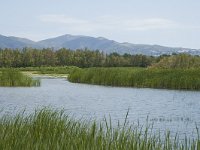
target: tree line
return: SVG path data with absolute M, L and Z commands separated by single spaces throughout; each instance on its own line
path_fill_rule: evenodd
M 21 50 L 17 49 L 0 49 L 0 67 L 27 67 L 54 66 L 75 66 L 84 68 L 87 67 L 128 67 L 132 66 L 137 67 L 146 67 L 150 65 L 155 61 L 155 57 L 148 56 L 142 55 L 132 55 L 128 54 L 120 55 L 117 53 L 106 54 L 97 50 L 96 51 L 92 51 L 87 49 L 82 50 L 80 49 L 74 51 L 72 50 L 63 48 L 56 51 L 52 49 L 48 48 L 40 50 L 38 49 L 29 48 L 25 48 Z
M 187 54 L 182 54 L 162 55 L 158 57 L 142 55 L 143 54 L 133 55 L 127 54 L 121 55 L 117 53 L 106 54 L 98 50 L 94 51 L 86 49 L 71 50 L 69 49 L 63 48 L 56 51 L 50 48 L 42 49 L 43 50 L 31 48 L 25 48 L 21 50 L 17 49 L 0 49 L 0 67 L 30 67 L 53 66 L 75 66 L 83 68 L 94 67 L 143 67 L 166 68 L 179 68 L 183 69 L 194 68 L 200 68 L 200 56 L 194 56 Z
M 159 62 L 154 64 L 150 67 L 158 68 L 171 69 L 175 69 L 177 68 L 182 69 L 199 68 L 200 68 L 200 56 L 196 55 L 197 56 L 193 56 L 188 54 L 174 54 L 174 55 L 162 57 Z

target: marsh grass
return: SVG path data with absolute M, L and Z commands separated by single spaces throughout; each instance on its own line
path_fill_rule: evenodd
M 35 79 L 33 79 L 30 77 L 26 75 L 25 75 L 18 70 L 16 69 L 9 68 L 5 69 L 1 69 L 0 72 L 0 86 L 15 87 L 22 86 L 26 87 L 33 86 L 38 86 L 40 85 L 40 81 Z
M 13 117 L 8 115 L 0 117 L 0 149 L 5 150 L 9 150 L 18 149 L 22 150 L 43 149 L 48 149 L 59 150 L 63 149 L 72 150 L 173 150 L 196 150 L 200 148 L 200 140 L 198 139 L 191 140 L 186 138 L 181 143 L 177 136 L 173 138 L 170 138 L 170 132 L 166 132 L 165 136 L 163 138 L 158 134 L 154 134 L 151 132 L 149 132 L 149 127 L 142 129 L 138 127 L 128 126 L 126 124 L 126 120 L 122 125 L 119 125 L 115 128 L 112 127 L 111 121 L 105 120 L 99 123 L 95 121 L 74 120 L 74 119 L 66 115 L 65 115 L 64 111 L 59 111 L 46 108 L 39 110 L 32 114 L 28 115 L 24 115 L 24 113 L 20 113 Z
M 69 74 L 74 70 L 78 68 L 79 67 L 71 66 L 64 66 L 60 67 L 33 67 L 17 68 L 21 71 L 29 71 L 36 72 L 38 74 Z
M 74 70 L 68 77 L 69 81 L 77 83 L 83 83 L 100 85 L 117 86 L 129 87 L 148 88 L 172 89 L 196 90 L 200 90 L 200 69 L 168 69 L 146 68 L 129 68 L 117 67 L 115 68 L 96 68 L 78 69 Z

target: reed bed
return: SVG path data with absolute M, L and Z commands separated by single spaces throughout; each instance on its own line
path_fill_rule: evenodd
M 95 121 L 91 121 L 75 120 L 69 116 L 65 115 L 64 111 L 58 111 L 45 108 L 40 110 L 35 111 L 35 113 L 28 115 L 24 115 L 24 113 L 20 113 L 13 117 L 7 115 L 0 117 L 0 149 L 5 150 L 9 150 L 18 149 L 23 150 L 48 149 L 59 150 L 63 149 L 72 150 L 198 150 L 200 147 L 200 142 L 199 138 L 191 140 L 186 138 L 182 141 L 179 140 L 177 136 L 173 138 L 170 138 L 170 132 L 167 132 L 163 138 L 158 133 L 157 135 L 150 132 L 148 127 L 143 130 L 139 127 L 127 126 L 126 122 L 123 124 L 113 128 L 110 121 L 103 121 L 99 123 Z
M 17 87 L 21 86 L 25 87 L 36 86 L 40 86 L 40 81 L 35 79 L 33 79 L 30 77 L 26 75 L 25 75 L 18 70 L 16 69 L 8 68 L 10 69 L 6 68 L 8 69 L 1 69 L 0 72 L 0 86 L 13 87 Z
M 170 89 L 196 90 L 200 90 L 200 69 L 168 69 L 146 68 L 129 68 L 118 67 L 114 68 L 95 68 L 77 69 L 72 72 L 67 79 L 71 82 L 80 83 L 94 84 L 98 85 L 119 86 L 128 87 L 149 88 Z

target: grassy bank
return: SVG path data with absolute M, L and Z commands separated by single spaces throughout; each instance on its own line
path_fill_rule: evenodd
M 145 68 L 124 68 L 117 67 L 115 68 L 98 68 L 78 69 L 74 70 L 69 76 L 68 78 L 70 82 L 81 83 L 93 84 L 100 85 L 116 86 L 133 87 L 137 87 L 141 88 L 146 87 L 148 88 L 175 89 L 200 90 L 200 69 L 167 69 Z
M 61 67 L 33 67 L 17 68 L 21 71 L 25 71 L 34 72 L 36 74 L 69 74 L 74 70 L 78 68 L 79 67 L 71 66 L 65 66 Z
M 16 69 L 24 72 L 28 75 L 36 74 L 37 75 L 47 75 L 55 77 L 68 77 L 69 82 L 79 83 L 83 83 L 100 85 L 117 86 L 128 87 L 149 88 L 172 89 L 195 90 L 200 90 L 200 69 L 181 69 L 147 68 L 136 68 L 126 67 L 104 68 L 88 68 L 82 69 L 77 67 L 71 66 L 65 66 L 63 67 L 34 67 L 20 68 Z M 15 86 L 19 86 L 20 83 L 24 86 L 29 86 L 39 83 L 32 80 L 28 77 L 20 73 L 14 73 L 10 72 L 9 75 L 4 75 L 5 77 L 1 79 L 1 86 Z
M 34 80 L 30 77 L 26 75 L 25 75 L 18 70 L 16 69 L 1 69 L 0 72 L 0 86 L 15 87 L 22 86 L 26 87 L 33 86 L 38 86 L 40 85 L 40 81 L 38 80 Z
M 96 121 L 88 123 L 87 121 L 77 121 L 67 116 L 61 111 L 54 111 L 47 109 L 43 109 L 39 111 L 35 111 L 35 113 L 28 116 L 24 116 L 23 114 L 19 114 L 14 117 L 4 116 L 0 118 L 0 149 L 7 150 L 19 149 L 21 150 L 30 149 L 28 150 L 39 149 L 51 149 L 58 150 L 62 149 L 75 150 L 73 149 L 80 150 L 173 150 L 184 150 L 188 149 L 195 150 L 200 148 L 200 140 L 196 139 L 192 140 L 186 139 L 181 142 L 178 140 L 178 136 L 174 138 L 170 138 L 170 132 L 166 133 L 165 137 L 161 137 L 150 132 L 148 132 L 148 127 L 144 132 L 139 128 L 135 127 L 119 126 L 115 128 L 112 128 L 111 124 L 106 121 L 99 124 Z

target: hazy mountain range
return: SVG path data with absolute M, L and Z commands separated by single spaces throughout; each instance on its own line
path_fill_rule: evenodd
M 121 43 L 101 37 L 95 38 L 97 37 L 81 36 L 76 36 L 67 34 L 65 35 L 36 42 L 25 38 L 22 38 L 10 36 L 6 36 L 0 35 L 0 48 L 4 49 L 5 48 L 11 48 L 16 49 L 16 48 L 20 49 L 26 47 L 39 48 L 37 49 L 48 48 L 53 48 L 57 50 L 61 48 L 68 48 L 74 50 L 79 49 L 83 49 L 87 48 L 91 50 L 99 50 L 108 53 L 116 52 L 120 54 L 128 53 L 129 54 L 134 54 L 155 55 L 167 54 L 176 53 L 188 53 L 194 55 L 200 55 L 200 50 L 198 49 L 182 48 L 176 48 L 168 47 L 157 45 L 137 44 L 127 43 Z

